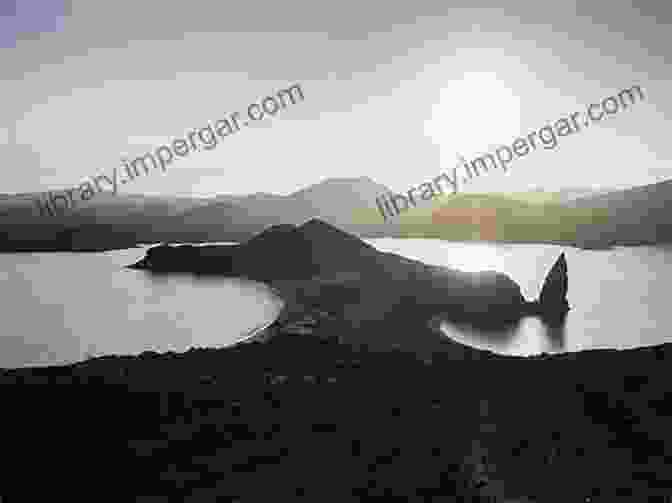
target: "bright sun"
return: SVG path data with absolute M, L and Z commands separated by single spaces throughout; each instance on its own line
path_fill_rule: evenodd
M 493 73 L 466 73 L 461 80 L 452 81 L 441 90 L 439 102 L 432 108 L 432 118 L 426 122 L 426 134 L 444 150 L 446 155 L 462 155 L 467 157 L 486 152 L 493 146 L 511 143 L 520 133 L 520 99 L 502 82 Z

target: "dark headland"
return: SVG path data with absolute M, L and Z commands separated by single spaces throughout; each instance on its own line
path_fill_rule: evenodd
M 498 355 L 459 344 L 438 333 L 429 320 L 440 314 L 456 321 L 495 328 L 515 323 L 525 316 L 538 316 L 550 326 L 561 326 L 567 310 L 568 266 L 563 253 L 550 270 L 536 300 L 525 300 L 514 280 L 495 272 L 474 274 L 433 266 L 380 251 L 357 238 L 317 219 L 299 226 L 275 225 L 238 246 L 154 246 L 133 268 L 160 275 L 173 272 L 244 277 L 269 283 L 287 303 L 277 321 L 251 342 L 222 349 L 194 349 L 182 354 L 146 352 L 137 356 L 106 356 L 64 366 L 2 370 L 0 382 L 31 386 L 4 386 L 3 431 L 12 441 L 3 446 L 4 469 L 1 495 L 34 502 L 38 493 L 84 500 L 104 493 L 118 501 L 355 501 L 375 496 L 384 501 L 502 501 L 574 502 L 663 501 L 672 494 L 670 344 L 629 350 L 598 350 L 523 358 Z M 222 305 L 222 325 L 232 306 Z

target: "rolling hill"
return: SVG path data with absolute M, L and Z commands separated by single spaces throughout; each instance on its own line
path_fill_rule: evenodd
M 579 226 L 589 224 L 602 225 L 608 221 L 608 212 L 600 208 L 572 208 L 559 203 L 562 199 L 562 194 L 532 192 L 503 194 L 464 194 L 446 195 L 435 198 L 432 205 L 410 209 L 397 216 L 391 221 L 396 227 L 398 236 L 409 238 L 431 238 L 455 241 L 467 241 L 478 240 L 516 242 L 558 242 L 581 245 Z M 366 222 L 383 219 L 381 215 L 371 210 L 361 210 L 354 215 L 356 219 Z M 462 213 L 465 218 L 449 220 L 437 218 L 437 214 Z M 484 216 L 484 210 L 488 210 L 496 216 L 489 218 Z M 474 216 L 470 219 L 465 217 L 470 213 Z
M 584 225 L 578 230 L 584 240 L 590 239 L 602 243 L 608 242 L 613 245 L 624 245 L 665 243 L 672 242 L 672 180 L 662 182 L 621 191 L 617 191 L 590 197 L 577 199 L 568 203 L 567 206 L 574 209 L 607 211 L 610 216 L 609 221 L 600 226 L 590 225 Z
M 138 243 L 244 241 L 270 226 L 286 224 L 298 225 L 314 217 L 361 237 L 433 238 L 456 241 L 485 240 L 489 241 L 557 243 L 587 247 L 667 242 L 672 241 L 669 205 L 672 200 L 672 181 L 620 191 L 607 192 L 577 188 L 552 192 L 540 190 L 500 194 L 470 194 L 443 195 L 385 221 L 376 207 L 376 198 L 392 191 L 367 177 L 329 179 L 287 195 L 260 193 L 248 195 L 222 195 L 208 199 L 101 193 L 62 216 L 40 217 L 33 203 L 38 194 L 0 195 L 0 249 L 6 251 L 31 250 L 95 250 L 131 247 Z M 496 214 L 486 218 L 486 210 Z M 445 216 L 437 219 L 437 212 Z

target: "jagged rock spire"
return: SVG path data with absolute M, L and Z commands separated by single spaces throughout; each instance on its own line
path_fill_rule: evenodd
M 542 313 L 555 314 L 560 314 L 569 310 L 569 305 L 567 299 L 568 283 L 567 264 L 564 251 L 556 261 L 545 278 L 539 298 L 538 303 Z

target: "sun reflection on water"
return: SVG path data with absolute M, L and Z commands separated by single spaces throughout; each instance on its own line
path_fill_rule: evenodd
M 446 242 L 436 239 L 406 239 L 402 240 L 391 238 L 380 238 L 371 241 L 380 251 L 395 253 L 430 264 L 454 268 L 468 272 L 477 272 L 489 270 L 504 271 L 508 248 L 502 245 L 495 246 L 489 243 L 465 243 L 467 246 L 460 246 L 464 243 Z

